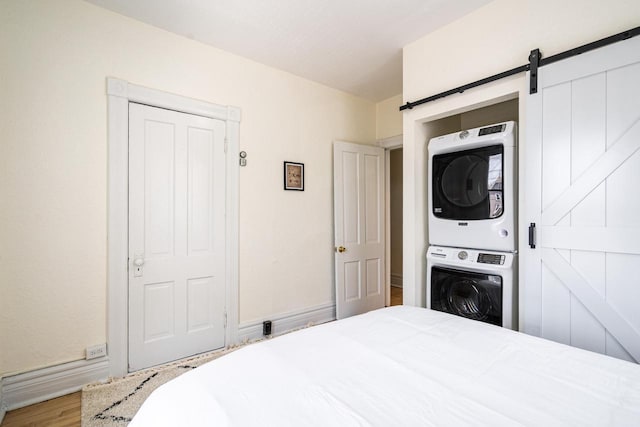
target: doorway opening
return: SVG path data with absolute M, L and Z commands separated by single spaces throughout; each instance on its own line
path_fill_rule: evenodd
M 509 99 L 499 100 L 491 104 L 478 107 L 471 106 L 451 113 L 440 118 L 423 121 L 420 125 L 419 142 L 416 151 L 421 157 L 419 164 L 416 168 L 416 181 L 415 185 L 417 222 L 414 231 L 417 236 L 415 243 L 416 247 L 420 247 L 420 254 L 415 274 L 415 288 L 410 289 L 405 285 L 405 303 L 414 295 L 414 305 L 426 307 L 427 303 L 426 291 L 427 287 L 426 278 L 427 268 L 426 253 L 430 244 L 428 222 L 428 176 L 431 172 L 428 163 L 428 142 L 433 138 L 461 131 L 508 121 L 519 121 L 519 99 L 516 94 L 508 95 Z
M 403 301 L 403 233 L 403 168 L 403 148 L 389 150 L 389 197 L 390 201 L 389 205 L 390 227 L 389 239 L 390 253 L 390 282 L 391 284 L 389 305 L 402 305 Z

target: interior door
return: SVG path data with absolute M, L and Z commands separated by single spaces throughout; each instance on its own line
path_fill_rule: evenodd
M 342 142 L 334 142 L 334 215 L 335 237 L 336 313 L 338 319 L 366 312 L 384 306 L 385 298 L 384 279 L 385 275 L 384 184 L 384 150 L 378 147 Z
M 223 121 L 131 103 L 129 107 L 129 370 L 133 371 L 224 346 L 225 328 L 225 155 L 224 151 L 225 125 Z
M 640 260 L 640 150 L 640 36 L 543 67 L 539 71 L 539 92 L 528 99 L 527 139 L 524 153 L 525 185 L 523 191 L 525 227 L 531 225 L 531 247 L 524 245 L 521 251 L 522 268 L 521 285 L 521 320 L 524 332 L 631 361 L 640 362 L 640 287 L 638 283 Z

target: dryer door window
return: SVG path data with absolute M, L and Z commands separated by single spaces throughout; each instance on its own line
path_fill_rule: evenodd
M 432 267 L 431 276 L 431 309 L 449 313 L 463 317 L 496 325 L 502 326 L 502 276 L 485 274 L 438 267 Z
M 433 157 L 432 184 L 433 212 L 436 217 L 455 220 L 472 220 L 493 219 L 501 216 L 503 212 L 503 158 L 504 148 L 501 144 L 475 149 L 437 155 Z

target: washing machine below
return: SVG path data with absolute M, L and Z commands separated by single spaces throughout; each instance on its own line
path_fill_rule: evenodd
M 472 129 L 431 139 L 428 145 L 429 167 L 428 183 L 429 227 L 429 244 L 454 247 L 477 248 L 499 251 L 516 251 L 516 142 L 517 126 L 515 122 L 511 121 L 488 126 Z
M 516 262 L 516 254 L 511 252 L 501 252 L 432 246 L 427 250 L 427 308 L 452 314 L 467 318 L 516 330 L 518 329 L 518 302 Z

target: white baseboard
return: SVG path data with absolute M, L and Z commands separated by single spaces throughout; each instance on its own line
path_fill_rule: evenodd
M 2 387 L 3 383 L 3 379 L 4 378 L 0 377 L 0 424 L 1 424 L 5 415 L 7 409 L 5 403 L 3 399 Z
M 78 391 L 85 385 L 93 382 L 106 380 L 109 376 L 109 362 L 107 357 L 88 361 L 81 360 L 10 376 L 0 379 L 0 423 L 6 411 L 30 405 Z M 335 304 L 330 303 L 274 316 L 266 320 L 272 320 L 272 335 L 279 335 L 297 328 L 304 327 L 310 323 L 319 324 L 335 320 Z M 239 324 L 238 337 L 238 343 L 262 337 L 262 320 Z
M 109 364 L 107 356 L 100 359 L 75 361 L 11 376 L 4 377 L 2 381 L 0 395 L 2 399 L 2 408 L 7 411 L 30 405 L 78 391 L 86 384 L 93 382 L 106 380 L 109 375 Z
M 297 328 L 303 327 L 311 323 L 318 324 L 328 322 L 336 319 L 335 303 L 330 303 L 305 309 L 282 314 L 265 319 L 264 320 L 272 320 L 272 335 L 279 335 Z M 262 324 L 263 320 L 241 323 L 238 329 L 238 343 L 254 340 L 262 337 L 263 326 Z
M 404 275 L 400 274 L 391 273 L 391 285 L 397 287 L 402 287 L 403 283 L 403 276 Z

